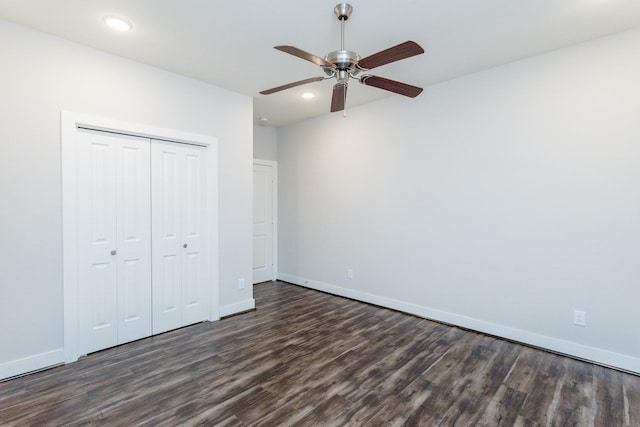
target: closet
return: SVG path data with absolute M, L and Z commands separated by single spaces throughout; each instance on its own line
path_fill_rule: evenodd
M 206 148 L 198 146 L 78 128 L 77 133 L 78 320 L 79 354 L 85 354 L 205 320 L 208 315 L 206 237 Z

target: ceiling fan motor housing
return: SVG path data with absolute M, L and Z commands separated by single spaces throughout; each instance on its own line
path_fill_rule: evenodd
M 331 75 L 335 72 L 339 73 L 343 71 L 349 74 L 354 75 L 360 71 L 355 66 L 360 59 L 360 56 L 354 52 L 346 50 L 332 51 L 324 58 L 329 62 L 334 64 L 334 68 L 324 68 L 324 70 L 327 75 Z

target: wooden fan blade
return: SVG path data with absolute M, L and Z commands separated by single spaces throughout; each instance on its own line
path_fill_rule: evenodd
M 336 83 L 333 88 L 333 92 L 331 104 L 331 112 L 335 112 L 344 110 L 345 106 L 346 95 L 347 89 L 347 83 Z
M 424 89 L 404 83 L 376 76 L 369 75 L 365 75 L 360 78 L 360 82 L 366 85 L 375 87 L 413 98 L 419 95 Z
M 311 62 L 322 67 L 333 68 L 334 66 L 333 64 L 320 57 L 302 50 L 293 46 L 283 45 L 273 47 L 276 49 L 295 56 L 300 58 Z
M 284 85 L 261 91 L 260 94 L 267 95 L 284 90 L 298 86 L 310 83 L 321 81 L 325 79 L 324 77 L 314 77 L 303 80 L 286 84 Z
M 424 49 L 416 43 L 412 41 L 407 41 L 384 50 L 361 59 L 356 65 L 360 70 L 368 70 L 390 63 L 404 59 L 424 53 Z

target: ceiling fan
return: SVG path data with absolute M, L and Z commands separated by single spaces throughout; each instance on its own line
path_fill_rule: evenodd
M 335 78 L 337 82 L 333 88 L 331 107 L 331 112 L 341 111 L 345 109 L 348 80 L 352 78 L 367 86 L 371 86 L 413 98 L 419 95 L 423 89 L 419 87 L 377 76 L 366 74 L 369 70 L 377 67 L 424 53 L 424 49 L 413 41 L 407 41 L 363 58 L 353 51 L 345 50 L 344 45 L 344 34 L 345 22 L 349 17 L 353 10 L 352 6 L 346 3 L 341 3 L 335 6 L 334 11 L 341 24 L 341 49 L 329 53 L 323 58 L 289 45 L 280 45 L 273 48 L 311 62 L 321 67 L 327 76 L 314 77 L 290 83 L 259 92 L 266 95 L 310 83 Z M 358 76 L 361 72 L 365 73 Z

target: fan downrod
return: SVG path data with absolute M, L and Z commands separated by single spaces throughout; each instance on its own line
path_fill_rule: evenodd
M 340 3 L 334 7 L 335 14 L 341 23 L 341 50 L 330 52 L 324 58 L 335 66 L 331 68 L 324 68 L 325 73 L 330 76 L 335 76 L 338 82 L 346 83 L 350 75 L 354 76 L 359 71 L 356 67 L 357 62 L 361 59 L 357 53 L 344 49 L 344 29 L 345 21 L 348 20 L 354 8 L 349 3 Z

